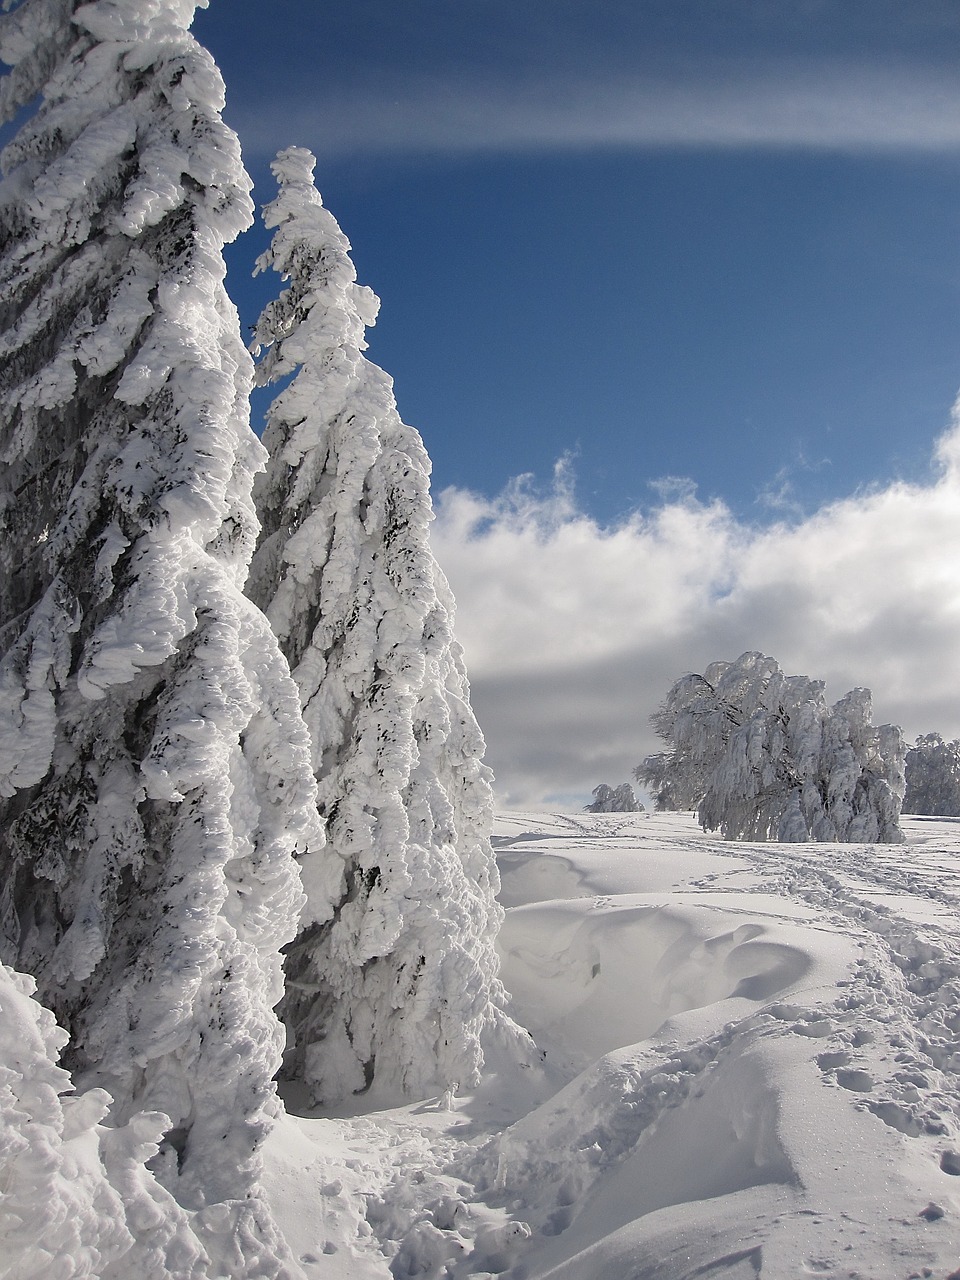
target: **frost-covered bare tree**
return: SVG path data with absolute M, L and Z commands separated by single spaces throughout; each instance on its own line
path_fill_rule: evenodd
M 686 675 L 675 683 L 653 721 L 671 750 L 643 763 L 636 774 L 643 782 L 657 777 L 661 795 L 683 797 L 684 805 L 661 804 L 657 807 L 695 807 L 705 830 L 720 830 L 727 839 L 901 842 L 899 816 L 904 787 L 904 748 L 901 730 L 893 726 L 872 726 L 872 699 L 867 689 L 854 689 L 830 708 L 823 695 L 823 682 L 803 676 L 786 676 L 773 659 L 751 651 L 735 661 L 712 663 L 702 675 Z
M 189 34 L 195 0 L 24 0 L 1 20 L 0 55 L 11 68 L 0 88 L 4 118 L 32 110 L 3 154 L 0 193 L 0 608 L 0 928 L 2 959 L 37 978 L 39 998 L 70 1032 L 65 1059 L 81 1089 L 103 1085 L 113 1096 L 116 1125 L 143 1109 L 167 1113 L 158 1170 L 180 1201 L 192 1206 L 235 1200 L 235 1211 L 210 1220 L 254 1259 L 257 1231 L 237 1218 L 256 1210 L 257 1147 L 272 1107 L 283 1032 L 272 1009 L 283 989 L 279 950 L 294 934 L 302 898 L 293 854 L 321 841 L 308 743 L 297 694 L 268 623 L 240 591 L 256 537 L 251 478 L 265 456 L 247 421 L 252 366 L 223 286 L 222 246 L 251 220 L 249 188 L 236 139 L 220 119 L 224 86 L 211 58 Z
M 663 703 L 650 719 L 658 736 L 670 745 L 670 750 L 648 756 L 634 771 L 635 779 L 655 797 L 657 811 L 696 810 L 707 788 L 709 775 L 717 761 L 717 751 L 729 734 L 732 710 L 717 698 L 714 685 L 719 676 L 718 664 L 711 664 L 703 675 L 689 674 L 675 682 Z
M 930 733 L 919 737 L 906 754 L 904 812 L 917 815 L 960 816 L 960 741 L 945 741 L 939 733 Z
M 594 798 L 593 804 L 585 806 L 585 811 L 597 813 L 625 813 L 642 811 L 643 807 L 637 800 L 632 787 L 629 783 L 624 783 L 615 788 L 611 788 L 608 784 L 601 783 L 591 793 Z
M 286 954 L 287 992 L 282 1008 L 293 1044 L 287 1070 L 307 1084 L 314 1098 L 330 1100 L 371 1086 L 399 1094 L 470 1083 L 481 1063 L 480 1034 L 486 1023 L 503 1020 L 494 939 L 501 915 L 494 898 L 498 881 L 490 844 L 492 794 L 459 647 L 452 636 L 453 597 L 429 547 L 429 461 L 418 433 L 400 420 L 388 376 L 363 356 L 365 326 L 373 322 L 379 303 L 369 289 L 358 286 L 347 242 L 313 185 L 314 156 L 291 147 L 274 164 L 280 195 L 265 213 L 274 238 L 260 265 L 281 272 L 289 286 L 266 309 L 256 330 L 261 385 L 293 376 L 272 405 L 265 434 L 271 462 L 255 493 L 263 530 L 247 591 L 269 616 L 298 685 L 310 735 L 328 846 L 336 858 L 336 878 L 305 882 L 309 902 L 302 932 Z

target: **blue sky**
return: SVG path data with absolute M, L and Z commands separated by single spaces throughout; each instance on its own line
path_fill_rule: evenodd
M 352 242 L 360 279 L 383 299 L 369 354 L 395 378 L 400 413 L 421 431 L 434 463 L 435 549 L 455 591 L 474 700 L 503 807 L 581 806 L 601 780 L 616 786 L 656 743 L 648 718 L 676 676 L 753 649 L 775 656 L 785 671 L 823 678 L 831 701 L 855 686 L 872 687 L 876 721 L 901 723 L 909 739 L 930 730 L 960 736 L 960 431 L 949 416 L 960 380 L 960 5 L 952 0 L 354 0 L 213 0 L 194 27 L 225 73 L 229 120 L 239 131 L 260 204 L 273 198 L 269 159 L 292 142 L 316 152 L 319 190 Z M 248 279 L 262 231 L 231 248 L 229 286 L 249 324 L 277 282 Z
M 228 86 L 228 119 L 238 127 L 261 204 L 272 196 L 267 164 L 275 150 L 294 141 L 318 153 L 318 187 L 352 242 L 359 275 L 384 301 L 369 354 L 395 377 L 401 413 L 422 432 L 434 462 L 436 488 L 467 487 L 492 497 L 521 472 L 547 483 L 557 457 L 572 455 L 579 501 L 600 522 L 657 502 L 664 477 L 686 478 L 704 500 L 719 496 L 742 518 L 756 523 L 813 511 L 824 502 L 894 478 L 928 479 L 932 441 L 944 430 L 960 376 L 960 12 L 955 3 L 840 0 L 514 0 L 360 0 L 350 4 L 271 0 L 268 17 L 249 0 L 212 0 L 194 26 L 221 66 Z M 245 280 L 254 247 L 251 236 L 231 251 L 231 289 L 248 322 L 271 286 Z

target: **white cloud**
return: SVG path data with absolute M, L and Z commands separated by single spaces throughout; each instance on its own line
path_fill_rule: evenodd
M 958 427 L 941 445 L 942 477 L 934 486 L 894 485 L 829 505 L 808 519 L 760 529 L 738 522 L 721 503 L 705 505 L 681 491 L 651 512 L 604 529 L 576 508 L 565 467 L 550 492 L 538 494 L 529 480 L 520 480 L 493 502 L 457 489 L 440 494 L 433 544 L 458 600 L 457 632 L 465 649 L 475 698 L 502 804 L 532 807 L 559 796 L 584 796 L 599 782 L 620 783 L 643 756 L 657 747 L 647 719 L 676 676 L 753 648 L 773 655 L 787 671 L 824 678 L 834 699 L 856 685 L 868 685 L 874 692 L 875 720 L 901 722 L 910 737 L 933 729 L 960 736 L 960 431 Z
M 458 78 L 403 79 L 308 90 L 291 90 L 265 110 L 262 103 L 233 119 L 249 149 L 267 155 L 294 138 L 323 156 L 365 153 L 459 153 L 606 148 L 727 147 L 731 148 L 788 147 L 834 150 L 952 150 L 960 146 L 960 86 L 953 75 L 919 64 L 855 64 L 833 60 L 768 59 L 763 62 L 713 60 L 652 68 L 628 75 L 600 66 L 573 76 L 505 81 L 468 72 Z

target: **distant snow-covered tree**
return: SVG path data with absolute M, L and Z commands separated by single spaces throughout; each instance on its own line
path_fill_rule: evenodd
M 658 803 L 658 807 L 695 807 L 705 830 L 719 829 L 727 839 L 900 842 L 899 816 L 904 786 L 904 750 L 902 734 L 897 727 L 871 725 L 872 703 L 868 689 L 854 689 L 830 708 L 823 697 L 823 683 L 803 676 L 785 676 L 776 661 L 759 653 L 745 653 L 734 663 L 712 663 L 702 675 L 686 675 L 676 682 L 653 721 L 671 750 L 644 762 L 636 772 L 641 781 L 658 781 L 658 796 L 682 797 L 684 804 Z
M 216 1220 L 238 1242 L 255 1238 L 257 1148 L 272 1108 L 283 1033 L 273 1009 L 282 991 L 279 948 L 294 935 L 302 897 L 293 854 L 321 841 L 307 736 L 294 686 L 268 623 L 240 591 L 257 534 L 251 478 L 265 456 L 247 421 L 252 365 L 223 286 L 222 246 L 251 220 L 249 188 L 236 139 L 220 119 L 224 91 L 218 70 L 188 32 L 195 0 L 24 0 L 1 20 L 0 55 L 11 68 L 0 88 L 4 119 L 37 104 L 3 153 L 0 199 L 0 875 L 0 957 L 38 982 L 38 997 L 70 1032 L 64 1059 L 81 1090 L 103 1085 L 115 1098 L 111 1121 L 120 1126 L 141 1110 L 167 1113 L 157 1167 L 181 1203 L 197 1206 L 232 1200 L 235 1208 Z
M 916 743 L 907 751 L 905 768 L 906 790 L 903 805 L 904 812 L 917 815 L 960 816 L 960 740 L 946 741 L 937 732 L 917 737 Z
M 643 807 L 637 800 L 632 787 L 629 783 L 624 783 L 616 788 L 612 788 L 607 784 L 602 783 L 591 793 L 595 799 L 593 804 L 585 806 L 585 811 L 597 813 L 615 813 L 638 812 L 642 811 Z
M 284 1014 L 293 1044 L 286 1070 L 306 1082 L 314 1098 L 330 1100 L 371 1086 L 398 1093 L 468 1084 L 481 1063 L 480 1034 L 486 1022 L 503 1019 L 494 940 L 501 916 L 494 897 L 499 882 L 490 844 L 492 792 L 459 647 L 452 636 L 453 597 L 429 547 L 429 461 L 418 433 L 400 421 L 388 375 L 364 358 L 364 333 L 380 305 L 369 289 L 358 286 L 347 242 L 313 185 L 314 157 L 304 149 L 290 148 L 273 165 L 281 190 L 265 217 L 275 236 L 260 265 L 280 272 L 290 284 L 265 311 L 256 330 L 261 385 L 292 377 L 271 407 L 265 437 L 271 462 L 255 493 L 263 530 L 247 591 L 269 616 L 300 689 L 329 847 L 336 859 L 336 878 L 305 882 L 309 900 L 300 935 L 287 951 Z

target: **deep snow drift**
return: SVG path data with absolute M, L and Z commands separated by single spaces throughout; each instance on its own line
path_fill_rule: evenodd
M 362 1117 L 284 1116 L 267 1142 L 266 1192 L 292 1250 L 291 1274 L 337 1280 L 506 1275 L 514 1280 L 752 1280 L 811 1275 L 876 1280 L 960 1276 L 960 826 L 955 820 L 905 819 L 906 846 L 730 844 L 703 835 L 688 814 L 553 815 L 512 814 L 499 820 L 497 840 L 507 918 L 499 943 L 515 1017 L 533 1031 L 546 1060 L 525 1070 L 499 1066 L 496 1045 L 490 1046 L 484 1086 L 472 1095 L 379 1112 L 369 1096 Z

